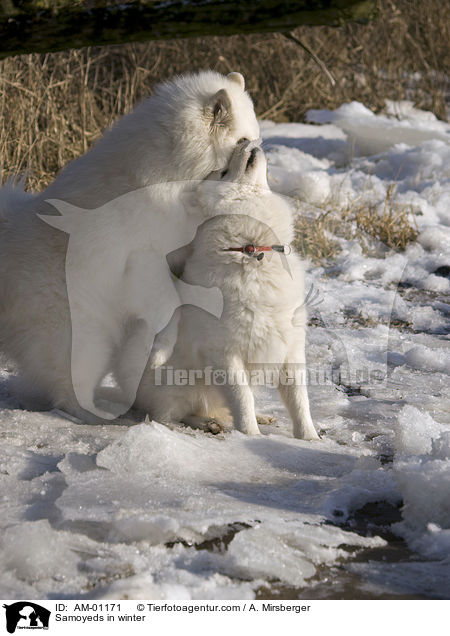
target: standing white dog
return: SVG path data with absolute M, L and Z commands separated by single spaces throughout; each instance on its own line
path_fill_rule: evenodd
M 10 185 L 0 191 L 0 349 L 17 363 L 22 379 L 17 390 L 24 404 L 33 408 L 58 407 L 85 421 L 99 421 L 86 407 L 94 404 L 94 395 L 102 380 L 113 368 L 113 359 L 123 349 L 124 341 L 134 337 L 126 330 L 141 327 L 140 316 L 117 314 L 113 305 L 103 302 L 119 282 L 111 290 L 106 263 L 114 261 L 114 277 L 122 277 L 122 288 L 134 265 L 145 251 L 146 245 L 128 245 L 127 240 L 140 232 L 136 226 L 128 236 L 126 222 L 118 228 L 106 219 L 103 236 L 93 219 L 94 232 L 80 254 L 83 259 L 83 270 L 93 277 L 92 294 L 84 294 L 90 290 L 85 277 L 81 310 L 83 328 L 88 336 L 84 355 L 77 356 L 77 382 L 86 385 L 78 388 L 87 400 L 81 405 L 74 390 L 71 366 L 73 333 L 66 282 L 65 264 L 68 236 L 51 225 L 59 227 L 59 216 L 50 225 L 37 215 L 55 215 L 55 208 L 47 202 L 59 200 L 84 209 L 99 208 L 120 197 L 127 201 L 127 194 L 139 189 L 151 189 L 151 203 L 156 201 L 157 215 L 175 232 L 182 221 L 178 216 L 181 194 L 187 181 L 203 179 L 211 172 L 225 167 L 240 138 L 255 139 L 259 137 L 259 127 L 241 75 L 233 72 L 226 77 L 214 72 L 204 72 L 196 75 L 177 78 L 158 87 L 153 96 L 120 121 L 85 155 L 67 166 L 48 189 L 39 195 L 29 195 Z M 111 234 L 117 246 L 117 231 L 123 234 L 122 248 L 116 259 L 109 252 Z M 166 260 L 154 269 L 155 277 L 170 281 Z M 104 330 L 89 320 L 101 310 Z M 150 294 L 149 288 L 143 288 L 135 293 Z M 122 209 L 119 216 L 126 220 L 127 209 Z M 148 216 L 156 213 L 149 204 Z M 77 267 L 75 254 L 71 272 Z M 156 285 L 164 294 L 164 284 Z M 158 303 L 159 297 L 145 301 Z
M 228 167 L 218 182 L 205 181 L 199 187 L 195 203 L 209 219 L 200 226 L 193 243 L 185 248 L 185 264 L 181 279 L 192 284 L 219 288 L 223 293 L 224 307 L 220 320 L 196 307 L 181 307 L 178 341 L 165 369 L 147 370 L 139 388 L 136 405 L 158 421 L 173 422 L 182 421 L 194 427 L 204 427 L 223 405 L 231 411 L 235 427 L 244 433 L 256 435 L 259 431 L 255 414 L 253 393 L 250 378 L 255 369 L 277 371 L 280 375 L 279 391 L 292 419 L 295 437 L 302 439 L 318 439 L 310 414 L 305 375 L 305 352 L 306 314 L 304 302 L 302 262 L 287 247 L 293 239 L 293 217 L 291 205 L 282 197 L 271 192 L 266 179 L 266 161 L 261 148 L 251 149 L 244 143 L 237 148 Z M 177 375 L 183 381 L 171 382 Z M 211 383 L 211 374 L 217 379 Z

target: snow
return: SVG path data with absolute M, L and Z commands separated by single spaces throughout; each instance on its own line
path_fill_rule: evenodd
M 309 311 L 311 322 L 308 338 L 309 386 L 313 418 L 323 439 L 318 443 L 293 440 L 289 420 L 274 389 L 263 389 L 257 397 L 258 411 L 275 417 L 275 422 L 261 426 L 263 435 L 254 439 L 232 431 L 215 436 L 180 427 L 168 428 L 158 423 L 124 422 L 102 426 L 77 425 L 57 412 L 25 412 L 9 393 L 12 371 L 5 360 L 0 377 L 0 526 L 0 598 L 136 598 L 171 599 L 254 598 L 257 593 L 273 594 L 288 589 L 303 597 L 340 598 L 335 584 L 347 576 L 355 596 L 362 590 L 373 598 L 450 598 L 450 338 L 450 126 L 407 102 L 388 102 L 383 115 L 376 115 L 360 103 L 344 104 L 335 111 L 310 111 L 307 124 L 261 122 L 272 188 L 298 198 L 300 212 L 313 222 L 329 204 L 338 210 L 360 199 L 380 210 L 393 183 L 396 203 L 406 205 L 417 225 L 419 238 L 400 253 L 379 246 L 365 254 L 357 239 L 335 236 L 342 250 L 329 265 L 307 264 L 307 289 L 313 286 Z M 369 507 L 381 505 L 393 513 L 377 519 Z
M 441 140 L 446 144 L 450 130 L 450 125 L 440 121 L 431 113 L 426 113 L 414 108 L 411 102 L 397 102 L 387 101 L 387 108 L 388 116 L 376 115 L 368 108 L 357 102 L 344 104 L 334 111 L 320 110 L 310 110 L 307 116 L 308 121 L 320 124 L 331 123 L 339 128 L 348 135 L 348 139 L 355 153 L 359 155 L 374 155 L 390 150 L 395 146 L 402 144 L 403 154 L 408 150 L 405 146 L 417 146 L 429 140 Z M 398 159 L 399 150 L 394 150 L 393 157 Z M 443 160 L 438 156 L 435 160 L 439 163 Z
M 442 430 L 442 426 L 438 425 L 428 413 L 423 413 L 416 408 L 408 405 L 403 408 L 398 417 L 397 426 L 395 430 L 395 445 L 396 451 L 399 456 L 406 455 L 418 455 L 431 453 L 433 439 L 438 438 Z

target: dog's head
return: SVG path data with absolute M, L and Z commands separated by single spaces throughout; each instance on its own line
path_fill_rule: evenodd
M 237 144 L 241 139 L 254 140 L 259 138 L 259 126 L 255 115 L 252 101 L 245 89 L 244 77 L 239 73 L 231 73 L 226 76 L 210 71 L 179 77 L 158 87 L 152 100 L 154 105 L 153 115 L 169 141 L 171 148 L 171 158 L 175 171 L 192 179 L 204 179 L 210 172 L 225 168 Z
M 227 165 L 236 146 L 240 141 L 245 140 L 253 141 L 259 139 L 260 134 L 259 127 L 254 111 L 253 104 L 245 88 L 244 77 L 239 73 L 230 73 L 226 78 L 226 85 L 208 99 L 204 111 L 206 124 L 214 150 L 216 165 L 215 169 L 221 169 Z
M 238 249 L 248 246 L 267 246 L 280 245 L 282 239 L 273 228 L 256 218 L 240 213 L 220 214 L 204 222 L 197 230 L 196 236 L 188 248 L 186 262 L 182 277 L 185 282 L 206 287 L 218 286 L 225 294 L 228 286 L 234 288 L 239 280 L 258 275 L 258 270 L 262 272 L 263 276 L 267 277 L 267 270 L 266 263 L 270 261 L 272 270 L 275 261 L 277 269 L 286 269 L 286 263 L 284 254 L 266 251 L 264 259 L 257 258 L 258 254 Z

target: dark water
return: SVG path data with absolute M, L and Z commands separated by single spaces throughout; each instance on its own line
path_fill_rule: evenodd
M 405 542 L 390 530 L 391 524 L 401 521 L 401 506 L 394 506 L 385 502 L 368 503 L 359 510 L 344 524 L 338 524 L 341 528 L 366 536 L 380 536 L 387 542 L 387 546 L 360 550 L 348 547 L 350 557 L 339 565 L 320 566 L 314 578 L 309 580 L 307 588 L 292 588 L 275 582 L 269 587 L 264 586 L 258 590 L 256 598 L 260 600 L 315 600 L 319 599 L 338 600 L 388 600 L 437 598 L 436 595 L 403 593 L 399 588 L 388 592 L 387 586 L 375 586 L 348 568 L 349 563 L 381 564 L 401 564 L 418 562 L 417 555 L 408 548 Z

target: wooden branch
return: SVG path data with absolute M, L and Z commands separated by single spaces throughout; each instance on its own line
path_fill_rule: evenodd
M 226 35 L 271 32 L 288 32 L 300 25 L 338 25 L 350 20 L 365 21 L 372 17 L 376 0 L 175 0 L 39 0 L 0 0 L 0 58 L 12 55 L 34 52 L 45 52 L 96 45 L 121 44 L 126 42 L 213 35 Z

